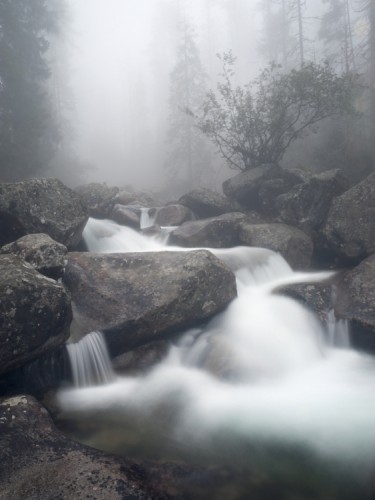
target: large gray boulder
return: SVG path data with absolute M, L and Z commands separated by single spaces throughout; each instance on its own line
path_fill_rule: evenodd
M 0 255 L 0 373 L 4 373 L 21 366 L 62 344 L 69 336 L 69 328 L 71 320 L 70 297 L 64 287 L 56 282 L 38 273 L 31 265 L 14 255 Z
M 140 228 L 140 215 L 136 211 L 125 205 L 115 204 L 110 214 L 109 213 L 109 218 L 121 225 L 123 225 L 138 229 Z
M 104 329 L 108 345 L 112 355 L 118 355 L 134 347 L 159 338 L 165 334 L 172 333 L 209 318 L 224 308 L 236 295 L 235 277 L 231 271 L 217 258 L 205 249 L 191 252 L 171 252 L 108 254 L 90 254 L 70 253 L 64 281 L 71 292 L 75 315 L 76 331 L 81 334 L 98 329 Z
M 375 172 L 363 181 L 334 199 L 330 209 L 324 226 L 322 232 L 327 249 L 335 255 L 340 260 L 351 260 L 357 262 L 375 252 Z
M 223 192 L 229 198 L 239 203 L 248 209 L 255 210 L 259 212 L 268 214 L 273 213 L 274 209 L 273 202 L 280 193 L 286 192 L 294 185 L 302 182 L 301 176 L 297 173 L 286 170 L 274 164 L 265 164 L 253 169 L 242 172 L 227 180 L 223 184 Z
M 238 232 L 239 224 L 242 220 L 246 219 L 246 215 L 242 213 L 234 212 L 211 218 L 194 221 L 186 222 L 170 233 L 168 242 L 172 245 L 191 248 L 198 247 L 226 248 L 235 246 L 239 244 Z
M 160 208 L 157 210 L 155 219 L 154 224 L 161 226 L 178 226 L 185 222 L 193 220 L 194 216 L 192 212 L 188 207 L 181 204 L 171 204 Z
M 240 207 L 234 202 L 224 195 L 206 188 L 197 188 L 184 195 L 179 199 L 179 203 L 191 209 L 197 218 L 201 218 L 202 219 L 221 215 L 228 212 L 238 211 Z
M 96 183 L 94 182 L 75 187 L 75 190 L 84 204 L 87 206 L 90 216 L 96 218 L 107 218 L 109 217 L 114 206 L 117 203 L 116 198 L 119 192 L 119 188 L 115 187 L 110 187 L 103 183 Z
M 56 179 L 33 179 L 16 183 L 0 184 L 0 245 L 11 242 L 26 234 L 41 233 L 47 234 L 56 241 L 70 248 L 74 247 L 80 242 L 83 229 L 88 219 L 87 210 L 75 192 Z
M 295 226 L 310 233 L 320 228 L 327 216 L 334 197 L 340 195 L 349 188 L 349 182 L 339 170 L 330 170 L 317 175 L 312 176 L 305 182 L 292 187 L 288 192 L 282 195 L 278 196 L 276 203 L 280 220 L 290 225 Z
M 115 202 L 124 205 L 129 205 L 141 207 L 156 207 L 161 206 L 160 200 L 151 192 L 146 192 L 140 191 L 136 192 L 128 189 L 124 189 L 120 188 L 119 192 L 117 193 Z
M 145 468 L 120 458 L 109 455 L 78 443 L 64 436 L 54 425 L 46 409 L 30 396 L 21 395 L 0 401 L 0 459 L 1 463 L 0 474 L 0 496 L 5 499 L 26 499 L 31 500 L 74 499 L 121 500 L 127 498 L 137 500 L 146 500 L 152 498 L 160 498 L 159 493 L 147 487 L 145 479 L 146 472 Z
M 369 351 L 375 352 L 375 255 L 371 255 L 352 270 L 346 273 L 337 288 L 337 296 L 335 302 L 335 310 L 338 317 L 349 320 L 351 325 L 352 339 L 354 345 Z
M 58 279 L 62 276 L 67 260 L 67 247 L 57 242 L 45 234 L 31 234 L 22 237 L 14 242 L 0 248 L 0 254 L 12 254 L 17 255 L 27 262 L 39 272 L 44 275 L 54 279 Z
M 291 266 L 293 269 L 305 269 L 310 266 L 313 249 L 313 243 L 310 237 L 300 230 L 282 223 L 256 224 L 249 223 L 245 220 L 240 223 L 239 228 L 239 238 L 241 243 L 250 246 L 266 248 L 280 253 Z

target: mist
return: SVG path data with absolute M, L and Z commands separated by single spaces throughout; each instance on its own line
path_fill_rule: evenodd
M 139 189 L 161 188 L 166 181 L 164 165 L 167 146 L 168 99 L 170 74 L 176 61 L 181 25 L 186 22 L 194 26 L 204 69 L 207 74 L 207 87 L 214 86 L 220 66 L 215 54 L 237 47 L 236 52 L 241 52 L 240 46 L 243 40 L 242 52 L 246 53 L 247 68 L 241 72 L 244 79 L 255 69 L 255 25 L 251 15 L 247 23 L 248 30 L 238 37 L 236 24 L 246 21 L 227 14 L 229 6 L 224 2 L 202 2 L 197 0 L 189 2 L 172 2 L 167 0 L 126 2 L 120 0 L 100 1 L 79 0 L 70 2 L 73 48 L 69 53 L 70 85 L 73 98 L 73 110 L 71 117 L 76 133 L 76 150 L 78 155 L 92 166 L 89 174 L 90 180 L 117 185 L 131 185 Z M 240 9 L 242 2 L 232 2 L 233 13 Z M 249 12 L 254 10 L 246 7 Z

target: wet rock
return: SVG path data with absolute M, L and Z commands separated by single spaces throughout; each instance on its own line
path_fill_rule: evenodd
M 27 363 L 62 344 L 69 337 L 69 327 L 71 320 L 70 297 L 63 286 L 40 274 L 28 264 L 17 256 L 6 254 L 8 255 L 0 255 L 0 373 L 10 371 Z
M 67 248 L 63 245 L 55 241 L 46 234 L 31 234 L 20 238 L 14 242 L 0 248 L 0 254 L 12 254 L 17 255 L 30 264 L 40 273 L 56 280 L 62 276 L 67 260 Z
M 160 226 L 178 226 L 187 221 L 190 221 L 194 219 L 194 216 L 191 210 L 186 206 L 179 204 L 172 204 L 159 208 L 156 214 L 155 223 Z
M 80 325 L 83 333 L 99 329 L 105 331 L 107 341 L 112 357 L 135 347 L 160 338 L 167 333 L 172 333 L 189 326 L 206 320 L 224 308 L 236 295 L 235 277 L 231 271 L 217 258 L 207 251 L 201 250 L 190 252 L 166 252 L 114 254 L 69 254 L 68 263 L 64 277 L 64 282 L 71 292 L 76 323 Z
M 282 223 L 258 224 L 250 224 L 246 221 L 241 221 L 239 228 L 239 236 L 241 243 L 250 246 L 266 248 L 280 253 L 291 266 L 293 269 L 305 269 L 310 266 L 313 249 L 313 243 L 310 237 L 300 230 Z
M 309 284 L 299 284 L 289 285 L 277 290 L 277 293 L 283 294 L 296 300 L 316 314 L 323 325 L 327 325 L 330 313 L 334 308 L 335 289 L 334 284 L 335 279 L 329 282 Z
M 141 207 L 156 207 L 161 206 L 160 201 L 151 193 L 140 191 L 138 192 L 120 189 L 120 190 L 116 196 L 116 203 L 124 205 L 133 205 Z
M 137 198 L 136 194 L 132 191 L 131 190 L 123 189 L 120 188 L 119 191 L 116 196 L 116 203 L 123 205 L 131 205 Z
M 280 178 L 266 180 L 260 185 L 257 193 L 259 202 L 259 209 L 263 214 L 274 215 L 277 213 L 277 200 L 278 196 L 288 191 L 290 187 L 290 183 L 284 179 Z
M 223 185 L 223 192 L 229 198 L 239 203 L 249 209 L 261 212 L 262 208 L 268 212 L 272 211 L 266 203 L 266 193 L 262 193 L 260 199 L 259 194 L 261 189 L 266 189 L 262 186 L 267 186 L 267 182 L 272 180 L 273 184 L 268 185 L 269 190 L 275 190 L 279 194 L 284 189 L 286 191 L 299 181 L 298 177 L 294 174 L 282 169 L 276 165 L 270 164 L 262 165 L 256 168 L 242 172 L 224 182 Z M 274 183 L 277 179 L 277 184 Z
M 142 235 L 154 238 L 159 238 L 163 239 L 163 233 L 162 229 L 159 225 L 155 225 L 155 224 L 140 230 Z
M 237 204 L 224 195 L 208 189 L 206 188 L 198 188 L 186 194 L 179 199 L 179 203 L 191 209 L 196 216 L 197 217 L 203 219 L 221 215 L 230 212 L 238 211 L 240 208 Z
M 197 247 L 226 248 L 235 246 L 239 244 L 238 230 L 240 222 L 246 218 L 246 214 L 234 212 L 211 218 L 187 222 L 183 224 L 178 228 L 171 232 L 168 240 L 169 244 L 192 248 Z
M 115 371 L 119 373 L 130 374 L 141 374 L 146 372 L 166 358 L 168 352 L 170 347 L 170 342 L 166 340 L 161 340 L 148 343 L 130 351 L 124 353 L 112 359 L 112 366 Z
M 0 184 L 0 246 L 11 242 L 26 234 L 41 233 L 47 234 L 56 241 L 70 248 L 74 247 L 80 242 L 83 230 L 88 218 L 87 211 L 75 192 L 56 179 L 33 179 L 16 183 Z
M 136 229 L 140 229 L 140 216 L 133 210 L 125 205 L 115 204 L 109 216 L 108 217 L 119 224 L 131 227 Z
M 357 263 L 364 258 L 375 252 L 375 172 L 363 181 L 334 199 L 324 226 L 322 232 L 325 242 L 326 248 L 335 255 L 339 261 L 349 261 Z
M 342 279 L 337 288 L 337 297 L 335 301 L 335 310 L 338 317 L 346 319 L 350 321 L 352 335 L 351 336 L 354 346 L 371 352 L 375 352 L 375 310 L 374 306 L 375 302 L 375 255 L 371 255 L 352 270 L 344 274 Z
M 110 187 L 103 183 L 89 183 L 89 184 L 78 186 L 74 189 L 85 205 L 88 207 L 89 215 L 95 218 L 109 218 L 115 204 L 117 203 L 116 198 L 119 192 L 118 187 Z
M 349 188 L 349 182 L 340 170 L 330 170 L 317 175 L 311 176 L 306 182 L 296 185 L 288 192 L 278 197 L 276 204 L 279 214 L 280 219 L 287 224 L 298 227 L 306 232 L 311 233 L 321 227 L 325 220 L 334 197 L 340 195 Z
M 37 357 L 34 361 L 27 363 L 16 369 L 1 375 L 0 376 L 0 396 L 6 396 L 23 393 L 27 393 L 36 397 L 41 400 L 48 391 L 56 391 L 63 385 L 72 384 L 73 378 L 65 343 L 55 349 L 49 351 L 42 355 Z
M 46 499 L 87 499 L 118 500 L 126 498 L 139 499 L 159 498 L 144 484 L 145 470 L 134 463 L 98 451 L 70 440 L 56 429 L 46 409 L 30 396 L 21 395 L 0 401 L 0 460 L 2 464 L 0 471 L 0 489 L 2 498 L 35 500 Z

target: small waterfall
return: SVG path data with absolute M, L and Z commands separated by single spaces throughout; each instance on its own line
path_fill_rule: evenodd
M 141 229 L 145 229 L 152 226 L 154 223 L 156 214 L 156 210 L 155 209 L 155 213 L 152 217 L 150 214 L 150 208 L 141 208 L 140 227 Z
M 98 220 L 90 218 L 83 232 L 84 240 L 90 252 L 110 253 L 113 252 L 141 252 L 160 251 L 166 249 L 165 245 L 160 241 L 155 238 L 147 237 L 143 235 L 131 228 L 126 226 L 122 226 L 110 220 Z
M 350 338 L 349 325 L 347 320 L 341 319 L 337 320 L 335 316 L 334 310 L 333 309 L 328 312 L 327 318 L 327 322 L 328 340 L 331 345 L 338 348 L 347 349 L 351 347 Z
M 76 343 L 67 344 L 67 350 L 72 371 L 74 385 L 77 387 L 84 387 L 109 383 L 113 381 L 115 377 L 111 364 L 104 338 L 101 332 L 95 331 L 90 333 Z

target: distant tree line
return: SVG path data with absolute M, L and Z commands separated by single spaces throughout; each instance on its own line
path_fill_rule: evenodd
M 13 181 L 43 173 L 47 169 L 49 162 L 59 145 L 60 139 L 60 131 L 48 86 L 51 71 L 48 56 L 50 39 L 58 34 L 60 5 L 59 0 L 0 0 L 0 179 L 4 181 Z

